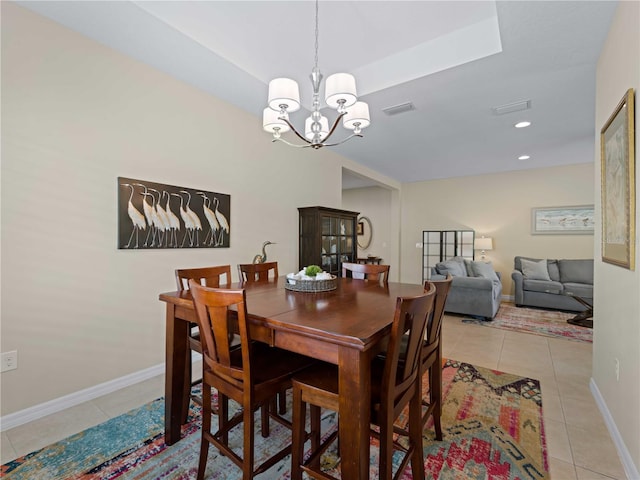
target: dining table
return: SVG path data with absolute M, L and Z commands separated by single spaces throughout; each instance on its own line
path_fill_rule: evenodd
M 398 297 L 410 297 L 423 294 L 423 285 L 391 282 L 385 285 L 372 281 L 348 278 L 337 278 L 335 290 L 323 292 L 304 292 L 285 289 L 286 275 L 267 282 L 250 284 L 244 283 L 229 284 L 229 288 L 245 288 L 251 339 L 338 365 L 340 418 L 339 427 L 342 478 L 369 479 L 371 361 L 382 349 L 393 320 Z M 190 291 L 160 293 L 159 300 L 166 304 L 165 442 L 170 446 L 181 439 L 181 427 L 186 421 L 189 381 L 185 381 L 186 359 L 189 352 L 188 333 L 196 320 Z

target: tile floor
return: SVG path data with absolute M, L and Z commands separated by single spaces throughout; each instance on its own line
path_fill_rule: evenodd
M 445 357 L 538 379 L 542 386 L 544 419 L 547 437 L 551 477 L 555 480 L 575 480 L 626 479 L 624 471 L 612 441 L 589 389 L 592 353 L 590 344 L 508 331 L 461 323 L 461 317 L 446 315 L 443 327 L 443 350 Z M 163 394 L 163 375 L 138 384 L 1 433 L 1 464 L 132 409 Z

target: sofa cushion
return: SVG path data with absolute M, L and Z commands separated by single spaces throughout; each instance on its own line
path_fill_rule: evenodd
M 558 262 L 556 259 L 548 259 L 547 262 L 547 267 L 550 279 L 550 280 L 558 282 L 560 282 L 560 275 L 559 271 Z
M 572 259 L 570 260 L 559 260 L 560 281 L 563 283 L 576 283 L 589 284 L 593 285 L 593 259 Z
M 491 263 L 487 263 L 479 261 L 473 261 L 469 263 L 471 268 L 471 272 L 474 277 L 479 277 L 486 278 L 495 282 L 501 282 L 497 275 Z
M 464 277 L 468 276 L 466 267 L 464 261 L 463 257 L 454 257 L 450 259 L 436 264 L 436 269 L 439 274 L 445 275 L 449 273 L 453 276 L 459 276 Z
M 588 284 L 576 283 L 568 282 L 564 284 L 564 289 L 565 293 L 571 294 L 582 298 L 589 299 L 593 299 L 593 286 Z
M 525 259 L 521 259 L 522 271 L 523 275 L 527 278 L 531 280 L 544 280 L 548 281 L 551 280 L 549 274 L 546 260 L 534 261 L 529 260 Z
M 527 279 L 526 276 L 523 282 L 523 289 L 529 291 L 545 293 L 556 294 L 561 294 L 563 291 L 563 285 L 559 282 Z
M 556 259 L 547 259 L 547 267 L 549 276 L 552 281 L 560 281 L 560 278 L 557 261 Z M 515 256 L 514 261 L 514 268 L 519 271 L 523 273 L 522 266 L 522 260 L 527 260 L 531 261 L 538 262 L 543 259 L 532 258 L 530 257 Z

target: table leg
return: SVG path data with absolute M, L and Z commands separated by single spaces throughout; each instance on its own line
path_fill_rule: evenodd
M 593 318 L 592 320 L 593 312 L 591 309 L 587 309 L 586 311 L 578 313 L 577 315 L 567 320 L 567 323 L 583 327 L 589 328 L 593 328 Z
M 370 357 L 368 353 L 345 347 L 340 347 L 339 354 L 339 408 L 341 413 L 339 424 L 341 466 L 342 470 L 342 478 L 364 480 L 369 478 L 369 445 L 371 380 Z
M 186 356 L 189 352 L 187 348 L 187 338 L 189 323 L 175 318 L 175 306 L 167 303 L 166 314 L 166 335 L 165 358 L 166 365 L 165 378 L 165 443 L 170 446 L 181 439 L 181 426 L 183 422 L 183 408 L 185 392 L 185 380 Z
M 567 320 L 567 323 L 583 327 L 589 328 L 593 328 L 593 306 L 588 302 L 582 298 L 578 296 L 574 295 L 569 295 L 582 305 L 586 307 L 586 310 Z

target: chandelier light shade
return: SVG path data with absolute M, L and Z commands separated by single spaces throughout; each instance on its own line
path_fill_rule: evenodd
M 290 128 L 287 123 L 280 119 L 280 114 L 268 107 L 263 110 L 263 129 L 268 132 L 274 134 L 278 131 L 278 134 L 288 132 Z
M 288 78 L 277 78 L 270 81 L 269 86 L 269 92 L 268 103 L 269 107 L 275 111 L 279 112 L 284 109 L 287 112 L 292 112 L 297 111 L 300 107 L 299 87 L 296 81 Z
M 356 86 L 355 79 L 352 75 L 344 73 L 338 73 L 329 76 L 326 81 L 325 88 L 325 101 L 328 106 L 339 111 L 356 103 L 357 99 Z
M 366 128 L 370 123 L 369 111 L 368 104 L 364 102 L 356 102 L 343 117 L 343 124 L 345 128 L 352 130 L 357 133 L 360 133 L 361 129 Z
M 320 116 L 319 122 L 314 122 L 312 118 L 308 117 L 305 122 L 305 136 L 308 140 L 312 140 L 316 132 L 314 130 L 318 124 L 321 141 L 329 134 L 329 125 L 328 120 L 325 116 Z
M 279 141 L 294 147 L 319 149 L 324 146 L 333 146 L 341 144 L 354 137 L 362 137 L 362 130 L 370 125 L 369 107 L 366 103 L 358 100 L 354 76 L 343 72 L 330 75 L 327 79 L 325 85 L 325 101 L 327 106 L 336 110 L 338 114 L 330 128 L 328 118 L 320 113 L 320 87 L 323 77 L 318 67 L 318 0 L 315 1 L 315 63 L 310 76 L 313 89 L 313 98 L 310 115 L 305 122 L 304 134 L 299 133 L 289 119 L 289 114 L 300 109 L 299 87 L 295 80 L 287 78 L 277 78 L 269 81 L 268 106 L 263 112 L 263 129 L 274 136 L 272 142 Z M 326 143 L 335 131 L 342 118 L 344 128 L 353 132 L 345 138 L 334 143 Z M 304 143 L 295 144 L 283 139 L 280 135 L 291 130 Z

